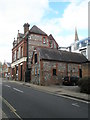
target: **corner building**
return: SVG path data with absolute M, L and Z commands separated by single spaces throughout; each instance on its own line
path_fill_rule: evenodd
M 18 32 L 16 41 L 14 37 L 12 52 L 12 65 L 11 63 L 12 71 L 12 78 L 16 80 L 23 81 L 25 81 L 30 82 L 31 78 L 31 72 L 32 68 L 31 64 L 33 52 L 34 51 L 36 47 L 41 47 L 54 49 L 58 49 L 58 45 L 57 43 L 51 34 L 49 36 L 39 28 L 35 25 L 29 30 L 30 25 L 27 23 L 26 22 L 23 26 L 24 28 L 24 32 L 23 34 L 19 32 L 19 29 Z

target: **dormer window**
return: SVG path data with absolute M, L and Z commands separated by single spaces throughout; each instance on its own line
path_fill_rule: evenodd
M 46 44 L 46 39 L 47 38 L 43 37 L 43 44 Z

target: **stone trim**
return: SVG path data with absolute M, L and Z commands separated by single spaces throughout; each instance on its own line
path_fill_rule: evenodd
M 14 66 L 17 65 L 27 60 L 27 57 L 24 57 L 12 63 L 11 66 L 12 68 L 16 67 Z

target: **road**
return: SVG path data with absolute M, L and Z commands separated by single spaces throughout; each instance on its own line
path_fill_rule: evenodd
M 2 104 L 2 108 L 3 110 L 9 118 L 21 118 L 19 119 L 28 118 L 88 118 L 88 105 L 87 103 L 78 101 L 65 98 L 57 96 L 43 92 L 41 92 L 30 87 L 25 86 L 17 83 L 13 82 L 4 81 L 2 85 L 2 97 L 3 99 Z

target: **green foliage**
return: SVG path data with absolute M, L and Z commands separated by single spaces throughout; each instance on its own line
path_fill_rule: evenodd
M 80 92 L 81 92 L 85 93 L 90 94 L 90 77 L 83 77 L 85 78 L 81 78 L 78 83 L 78 85 L 80 88 Z

